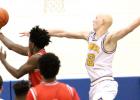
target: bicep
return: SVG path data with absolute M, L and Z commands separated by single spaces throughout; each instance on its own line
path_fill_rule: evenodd
M 118 40 L 119 40 L 124 37 L 129 33 L 131 32 L 140 25 L 140 18 L 137 19 L 129 25 L 126 27 L 116 32 L 112 35 L 113 40 L 117 41 Z
M 26 62 L 26 63 L 21 66 L 18 70 L 19 77 L 23 76 L 23 75 L 27 74 L 35 69 L 36 69 L 37 63 L 38 62 L 36 58 L 32 57 Z
M 122 29 L 116 32 L 115 32 L 109 36 L 109 40 L 113 41 L 111 42 L 116 42 L 124 37 L 130 32 L 129 29 L 125 28 L 126 29 Z

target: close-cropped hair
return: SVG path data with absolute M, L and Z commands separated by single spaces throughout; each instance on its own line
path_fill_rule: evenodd
M 21 80 L 23 81 L 20 81 L 16 82 L 13 86 L 14 91 L 17 96 L 25 95 L 28 91 L 30 87 L 29 81 Z
M 59 59 L 55 54 L 51 53 L 48 53 L 44 55 L 39 59 L 39 68 L 41 73 L 44 77 L 46 79 L 50 79 L 55 78 L 59 71 L 60 65 L 60 60 Z
M 41 49 L 45 47 L 45 46 L 49 44 L 50 40 L 50 37 L 48 31 L 44 29 L 40 28 L 38 27 L 40 26 L 36 26 L 32 28 L 30 32 L 30 35 L 29 40 L 35 44 L 35 46 Z

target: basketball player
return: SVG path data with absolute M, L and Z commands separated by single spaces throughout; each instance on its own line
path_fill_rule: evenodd
M 45 48 L 44 50 L 45 45 L 48 45 L 50 41 L 50 36 L 49 36 L 47 31 L 43 29 L 39 28 L 39 26 L 35 26 L 37 27 L 33 27 L 30 32 L 29 42 L 29 46 L 28 47 L 24 47 L 15 43 L 10 40 L 5 36 L 1 33 L 0 34 L 0 39 L 9 49 L 14 51 L 22 55 L 29 56 L 29 58 L 22 66 L 17 69 L 9 64 L 6 59 L 6 51 L 5 53 L 1 52 L 3 51 L 1 46 L 0 53 L 0 59 L 2 63 L 5 67 L 15 78 L 19 78 L 28 73 L 29 73 L 29 79 L 31 83 L 32 86 L 34 86 L 38 84 L 39 84 L 42 79 L 41 74 L 40 76 L 40 72 L 38 68 L 38 59 L 44 54 L 46 54 Z
M 26 100 L 26 96 L 30 87 L 30 85 L 28 81 L 21 80 L 21 81 L 16 82 L 13 86 L 13 87 L 15 94 L 15 100 Z
M 86 62 L 85 64 L 91 81 L 91 85 L 89 93 L 89 100 L 114 100 L 116 96 L 118 89 L 118 83 L 114 80 L 112 70 L 112 62 L 114 54 L 116 50 L 118 40 L 122 39 L 124 37 L 129 33 L 131 32 L 140 25 L 140 18 L 136 19 L 136 20 L 126 27 L 119 30 L 115 32 L 108 32 L 108 30 L 112 24 L 112 17 L 109 15 L 104 14 L 100 14 L 96 16 L 95 20 L 93 20 L 93 31 L 91 32 L 86 31 L 84 32 L 70 32 L 62 30 L 49 30 L 49 35 L 52 36 L 59 37 L 63 37 L 79 39 L 83 39 L 88 41 L 88 50 Z M 27 33 L 22 33 L 24 37 L 24 35 L 28 35 L 28 31 Z
M 27 99 L 25 100 L 80 100 L 78 95 L 75 89 L 67 84 L 63 83 L 60 82 L 56 80 L 56 75 L 58 74 L 60 66 L 60 61 L 58 57 L 52 53 L 48 53 L 44 55 L 39 59 L 39 67 L 42 77 L 43 75 L 44 81 L 34 87 L 32 87 L 29 91 L 27 95 Z

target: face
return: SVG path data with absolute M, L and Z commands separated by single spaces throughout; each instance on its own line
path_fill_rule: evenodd
M 93 28 L 95 31 L 98 30 L 103 23 L 103 18 L 99 15 L 97 16 L 96 17 L 93 21 Z
M 29 51 L 32 55 L 33 51 L 34 45 L 30 40 L 29 42 Z

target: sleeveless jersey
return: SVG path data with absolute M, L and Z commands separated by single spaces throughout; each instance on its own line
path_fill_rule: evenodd
M 42 82 L 38 85 L 34 87 L 31 88 L 28 93 L 27 96 L 26 100 L 80 100 L 78 95 L 75 89 L 66 84 L 58 82 L 54 81 L 56 82 L 48 83 Z
M 116 50 L 109 52 L 107 52 L 104 48 L 104 41 L 107 35 L 107 33 L 106 33 L 99 38 L 97 39 L 95 39 L 95 34 L 97 34 L 93 32 L 91 33 L 90 34 L 88 40 L 88 52 L 86 61 L 86 65 L 85 63 L 87 71 L 91 80 L 91 82 L 93 82 L 99 79 L 99 78 L 106 77 L 112 77 L 112 63 L 114 52 Z
M 37 85 L 43 80 L 41 76 L 40 71 L 39 69 L 35 69 L 35 70 L 29 73 L 29 79 L 31 83 L 31 86 L 33 86 Z M 46 53 L 45 49 L 41 49 L 37 54 L 41 55 L 46 54 Z

